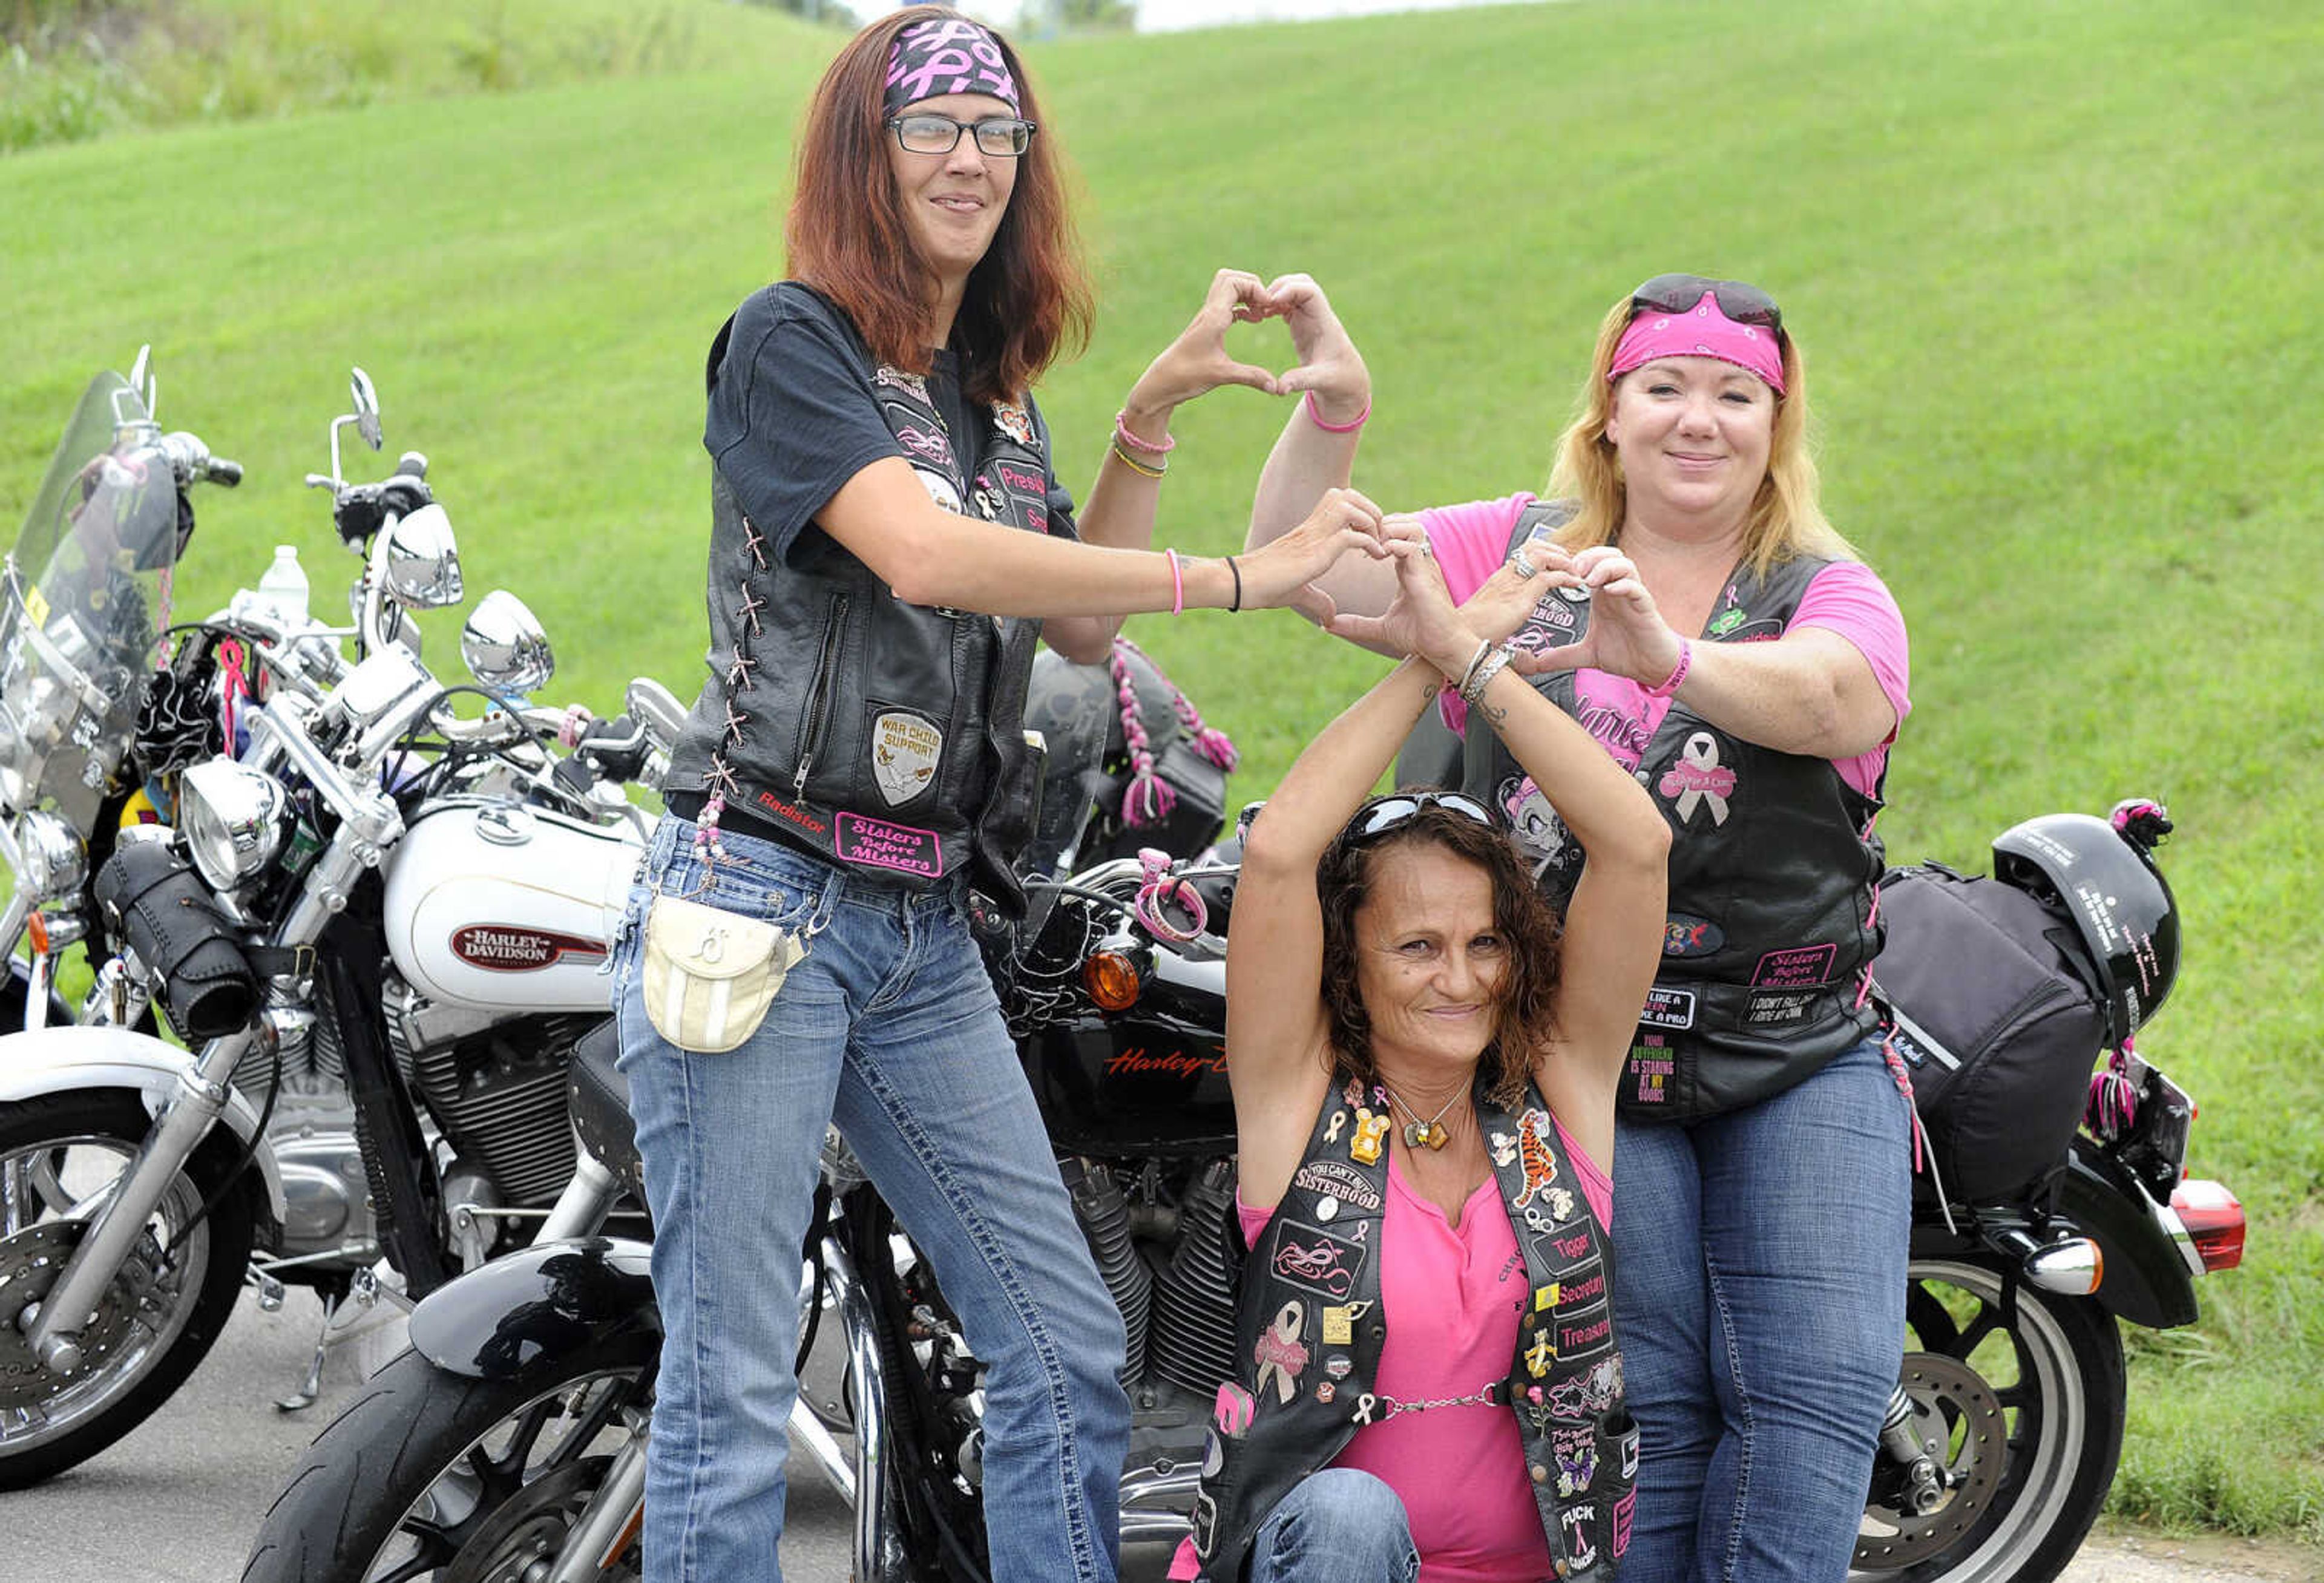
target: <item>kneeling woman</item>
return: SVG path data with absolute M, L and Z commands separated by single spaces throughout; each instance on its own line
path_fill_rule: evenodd
M 1625 1545 L 1637 1450 L 1612 1327 L 1607 1229 L 1615 1087 L 1663 940 L 1667 830 L 1644 791 L 1569 719 L 1504 669 L 1498 649 L 1547 584 L 1503 571 L 1456 612 L 1414 532 L 1395 541 L 1400 594 L 1382 618 L 1353 622 L 1411 655 L 1309 746 L 1250 831 L 1235 907 L 1228 969 L 1228 1050 L 1240 1136 L 1241 1225 L 1249 1249 L 1238 1319 L 1243 1376 L 1221 1389 L 1194 1535 L 1173 1575 L 1253 1583 L 1606 1578 Z M 1455 685 L 1547 796 L 1589 856 L 1562 935 L 1508 837 L 1484 805 L 1452 793 L 1364 798 L 1424 710 Z

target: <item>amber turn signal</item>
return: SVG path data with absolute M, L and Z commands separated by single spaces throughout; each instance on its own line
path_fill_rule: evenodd
M 1085 960 L 1082 971 L 1085 989 L 1100 1008 L 1111 1013 L 1125 1010 L 1136 1003 L 1142 989 L 1143 973 L 1130 955 L 1117 951 L 1099 951 Z

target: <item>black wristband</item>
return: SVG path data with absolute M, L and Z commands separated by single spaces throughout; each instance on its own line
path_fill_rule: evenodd
M 1223 557 L 1233 580 L 1232 594 L 1231 603 L 1227 609 L 1229 612 L 1239 612 L 1242 596 L 1242 584 L 1239 568 L 1233 557 L 1229 555 Z

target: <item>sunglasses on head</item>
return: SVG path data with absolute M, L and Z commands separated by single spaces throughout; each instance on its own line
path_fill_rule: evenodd
M 1422 792 L 1390 796 L 1378 799 L 1359 811 L 1345 828 L 1339 840 L 1354 846 L 1379 837 L 1412 821 L 1425 809 L 1438 807 L 1494 831 L 1501 827 L 1489 808 L 1476 799 L 1456 792 Z
M 1682 272 L 1658 275 L 1642 283 L 1631 295 L 1631 315 L 1648 309 L 1667 313 L 1684 313 L 1693 308 L 1706 292 L 1712 294 L 1721 312 L 1733 322 L 1766 328 L 1779 336 L 1783 332 L 1781 310 L 1766 291 L 1744 282 L 1711 279 Z

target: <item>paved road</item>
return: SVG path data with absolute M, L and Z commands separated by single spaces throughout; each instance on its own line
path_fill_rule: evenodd
M 318 1311 L 309 1294 L 294 1292 L 281 1313 L 261 1313 L 248 1298 L 201 1371 L 160 1414 L 102 1456 L 41 1487 L 0 1496 L 0 1581 L 29 1583 L 236 1583 L 249 1541 L 280 1483 L 316 1433 L 349 1401 L 363 1375 L 393 1349 L 392 1328 L 342 1342 L 326 1370 L 322 1400 L 301 1414 L 281 1415 L 270 1404 L 303 1376 Z M 2110 1535 L 2089 1544 L 2066 1576 L 2067 1583 L 2316 1583 L 2324 1577 L 2324 1552 L 2215 1540 L 2188 1545 L 2153 1538 Z M 797 1583 L 845 1583 L 847 1511 L 819 1473 L 794 1459 L 793 1516 L 782 1547 L 786 1573 Z

